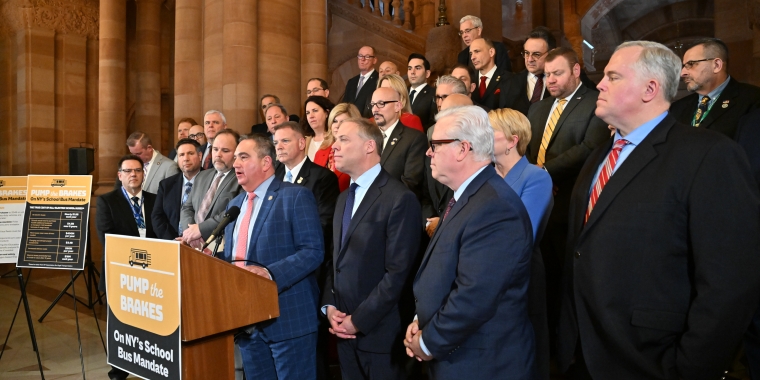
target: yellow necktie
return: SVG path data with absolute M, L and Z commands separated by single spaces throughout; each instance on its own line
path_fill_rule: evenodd
M 538 151 L 537 162 L 538 166 L 544 167 L 546 151 L 554 130 L 561 115 L 563 111 L 566 100 L 564 99 L 560 99 L 558 104 L 555 108 L 544 131 L 539 152 Z

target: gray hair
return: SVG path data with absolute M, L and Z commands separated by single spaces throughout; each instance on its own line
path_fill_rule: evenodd
M 489 122 L 488 114 L 479 106 L 461 106 L 446 109 L 437 114 L 436 121 L 439 122 L 443 119 L 449 117 L 453 118 L 452 129 L 448 132 L 449 138 L 467 141 L 471 144 L 475 159 L 479 161 L 489 160 L 494 162 L 494 132 Z
M 221 111 L 214 110 L 210 110 L 205 113 L 204 117 L 213 114 L 218 114 L 221 118 L 224 124 L 226 125 L 227 121 L 226 122 L 226 118 L 224 115 Z
M 436 82 L 436 86 L 444 84 L 452 86 L 452 92 L 469 96 L 469 93 L 464 82 L 463 82 L 457 78 L 450 75 L 443 75 L 438 78 Z
M 283 104 L 277 103 L 271 103 L 265 108 L 264 113 L 266 116 L 267 111 L 271 108 L 275 107 L 280 109 L 282 114 L 288 117 L 288 113 L 286 109 Z
M 482 28 L 482 22 L 480 18 L 476 16 L 470 15 L 466 15 L 460 19 L 460 25 L 468 21 L 470 21 L 472 24 L 474 28 Z
M 681 60 L 674 52 L 664 45 L 656 42 L 646 41 L 629 41 L 618 46 L 615 51 L 630 47 L 640 47 L 643 49 L 639 56 L 638 60 L 632 63 L 632 68 L 638 73 L 648 78 L 652 78 L 658 81 L 662 87 L 662 91 L 666 101 L 671 102 L 677 94 L 681 71 Z

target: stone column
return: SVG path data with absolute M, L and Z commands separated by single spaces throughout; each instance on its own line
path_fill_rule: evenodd
M 224 0 L 223 55 L 224 62 L 222 71 L 223 83 L 223 111 L 226 117 L 228 127 L 244 134 L 249 133 L 252 125 L 256 123 L 257 108 L 258 102 L 256 91 L 258 62 L 256 56 L 258 41 L 256 35 L 258 19 L 256 14 L 258 1 L 254 0 Z
M 99 114 L 98 121 L 99 129 L 98 138 L 99 182 L 98 195 L 109 191 L 115 180 L 118 160 L 125 153 L 126 115 L 126 0 L 111 0 L 100 3 L 99 62 L 99 93 L 98 100 Z
M 137 129 L 146 133 L 152 138 L 154 149 L 161 150 L 161 17 L 161 2 L 157 0 L 136 0 L 136 33 L 135 37 L 137 49 L 137 89 L 135 109 L 135 124 Z
M 311 0 L 302 3 L 301 16 L 301 83 L 300 87 L 301 103 L 306 99 L 305 89 L 309 78 L 318 77 L 330 82 L 327 77 L 327 7 L 326 0 Z M 389 0 L 384 2 L 388 4 Z
M 715 31 L 714 36 L 724 41 L 728 47 L 729 53 L 729 63 L 728 70 L 731 76 L 740 81 L 747 82 L 751 80 L 751 72 L 754 46 L 753 41 L 753 33 L 749 33 L 746 27 L 749 23 L 749 16 L 745 2 L 732 0 L 715 0 L 714 9 Z
M 583 49 L 582 47 L 583 39 L 581 27 L 581 17 L 578 13 L 577 4 L 572 1 L 565 1 L 563 6 L 564 6 L 562 14 L 563 16 L 562 29 L 567 39 L 571 44 L 573 49 L 579 57 L 580 61 L 580 66 L 584 68 L 583 57 Z
M 300 94 L 305 91 L 301 87 L 301 23 L 301 0 L 270 0 L 258 2 L 258 89 L 261 94 L 270 93 L 278 95 L 290 114 L 300 114 L 302 106 Z
M 224 26 L 224 0 L 205 0 L 203 30 L 203 112 L 213 109 L 222 111 L 223 106 L 223 69 L 224 65 L 223 52 L 223 48 L 224 40 L 223 36 Z
M 203 109 L 203 0 L 177 0 L 175 7 L 176 16 L 175 27 L 175 47 L 174 90 L 175 94 L 174 101 L 174 118 L 173 126 L 176 126 L 180 119 L 186 117 L 193 117 L 197 122 L 202 123 Z

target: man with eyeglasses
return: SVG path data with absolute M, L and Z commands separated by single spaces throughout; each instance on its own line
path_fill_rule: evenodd
M 470 45 L 470 58 L 476 70 L 478 70 L 478 80 L 476 88 L 472 95 L 473 103 L 483 106 L 487 111 L 498 107 L 504 84 L 508 82 L 509 78 L 513 76 L 513 74 L 498 67 L 495 63 L 495 51 L 493 43 L 485 39 L 481 38 L 473 41 Z
M 481 38 L 483 29 L 482 20 L 478 17 L 471 15 L 467 15 L 460 19 L 459 35 L 466 47 L 458 54 L 457 60 L 459 64 L 467 66 L 471 64 L 470 59 L 470 52 L 469 47 L 474 40 Z M 507 47 L 502 43 L 498 41 L 492 41 L 495 51 L 495 62 L 496 66 L 501 68 L 510 73 L 512 69 Z
M 556 47 L 556 40 L 550 31 L 544 27 L 537 27 L 530 34 L 524 45 L 523 57 L 524 57 L 526 69 L 519 73 L 515 74 L 505 86 L 497 108 L 509 108 L 517 110 L 527 116 L 531 105 L 550 95 L 546 86 L 544 76 L 544 67 L 546 54 Z
M 367 107 L 371 99 L 373 92 L 377 85 L 379 73 L 373 69 L 377 61 L 374 47 L 368 46 L 364 46 L 359 50 L 357 58 L 360 74 L 348 80 L 341 102 L 352 103 L 357 106 L 364 117 L 371 117 L 373 112 Z
M 400 96 L 393 88 L 382 87 L 375 90 L 368 106 L 372 113 L 373 119 L 380 129 L 383 136 L 383 146 L 380 164 L 392 177 L 401 180 L 420 200 L 422 195 L 422 188 L 424 173 L 424 153 L 427 148 L 427 140 L 422 132 L 408 127 L 400 122 L 401 107 Z
M 156 196 L 142 189 L 142 184 L 144 179 L 143 162 L 139 156 L 130 154 L 122 157 L 119 161 L 117 175 L 122 186 L 97 198 L 96 217 L 96 228 L 98 238 L 103 246 L 105 246 L 105 234 L 112 234 L 146 238 L 157 238 L 150 217 L 154 207 Z M 127 378 L 128 373 L 113 366 L 108 373 L 108 378 L 122 380 Z M 99 290 L 105 293 L 105 276 L 101 276 L 99 284 Z M 105 273 L 105 260 L 101 267 L 101 273 Z
M 329 89 L 328 84 L 324 79 L 320 78 L 312 78 L 308 80 L 306 90 L 306 97 L 313 96 L 320 96 L 328 98 L 330 93 Z
M 737 81 L 728 74 L 728 48 L 720 39 L 711 38 L 697 41 L 695 45 L 684 53 L 681 77 L 691 95 L 685 97 L 672 104 L 671 111 L 674 117 L 681 122 L 696 127 L 715 130 L 724 134 L 731 138 L 735 136 L 740 118 L 754 109 L 760 108 L 760 88 L 749 84 Z
M 442 105 L 449 96 L 453 94 L 461 94 L 469 97 L 470 95 L 467 90 L 466 85 L 460 80 L 450 75 L 443 75 L 438 78 L 436 82 L 435 93 L 435 98 L 436 108 L 439 113 L 442 109 Z M 428 140 L 432 139 L 432 135 L 435 125 L 433 125 L 426 130 Z

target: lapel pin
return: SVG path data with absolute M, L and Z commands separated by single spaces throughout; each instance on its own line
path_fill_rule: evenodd
M 579 95 L 576 99 L 577 100 L 581 100 L 582 99 Z
M 500 76 L 497 76 L 496 81 L 499 81 L 500 80 Z
M 298 184 L 301 184 L 303 180 L 303 179 L 302 177 L 299 177 L 297 181 Z
M 269 201 L 270 199 L 270 201 L 274 198 L 270 195 L 268 198 Z
M 722 105 L 722 109 L 723 107 L 724 109 L 728 107 L 729 103 L 729 100 L 725 100 Z
M 396 138 L 395 138 L 391 141 L 391 145 L 395 145 L 398 139 Z

